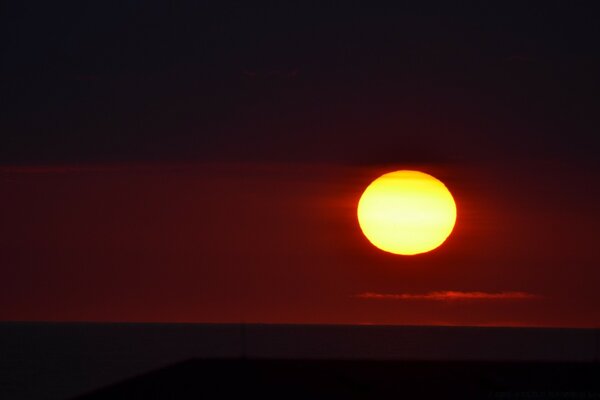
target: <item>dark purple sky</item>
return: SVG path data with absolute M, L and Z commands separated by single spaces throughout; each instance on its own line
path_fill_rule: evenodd
M 34 1 L 3 6 L 0 67 L 1 116 L 0 123 L 0 320 L 223 321 L 594 326 L 600 324 L 599 260 L 595 246 L 600 233 L 598 140 L 599 30 L 593 10 L 552 1 L 538 6 L 483 5 L 478 8 L 453 9 L 446 5 L 385 8 L 313 5 L 252 8 L 223 3 L 209 7 L 190 1 L 59 4 Z M 454 232 L 441 249 L 409 259 L 379 252 L 362 237 L 354 211 L 361 192 L 379 174 L 397 169 L 420 169 L 442 179 L 456 197 L 459 218 Z M 473 299 L 448 300 L 431 292 L 482 293 Z

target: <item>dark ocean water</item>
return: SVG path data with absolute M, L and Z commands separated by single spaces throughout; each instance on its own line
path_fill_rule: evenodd
M 383 326 L 263 325 L 216 324 L 107 324 L 85 323 L 0 323 L 0 399 L 63 399 L 85 394 L 116 383 L 189 360 L 317 360 L 410 361 L 461 362 L 531 362 L 598 365 L 600 334 L 598 330 L 584 329 Z

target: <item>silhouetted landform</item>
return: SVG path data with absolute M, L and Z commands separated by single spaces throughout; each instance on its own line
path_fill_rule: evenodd
M 394 326 L 214 324 L 0 323 L 0 400 L 43 399 L 63 399 L 77 396 L 189 360 L 280 360 L 305 360 L 293 368 L 303 368 L 303 362 L 340 360 L 365 362 L 396 361 L 442 362 L 549 363 L 553 365 L 595 365 L 599 358 L 600 336 L 598 330 L 590 329 Z M 216 369 L 247 368 L 248 364 L 221 364 L 211 361 Z M 384 363 L 369 368 L 383 368 Z
M 516 398 L 556 399 L 577 398 L 600 398 L 600 365 L 596 363 L 526 363 L 488 362 L 364 361 L 353 360 L 337 361 L 315 360 L 191 360 L 126 381 L 81 397 L 86 400 L 117 399 L 183 399 L 222 398 L 295 399 L 380 399 L 384 398 L 405 399 L 434 399 L 457 398 L 465 399 Z

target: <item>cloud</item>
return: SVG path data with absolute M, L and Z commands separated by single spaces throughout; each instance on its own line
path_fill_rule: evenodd
M 61 174 L 79 172 L 92 172 L 114 170 L 107 167 L 101 167 L 97 166 L 91 167 L 84 167 L 68 165 L 56 166 L 49 166 L 41 165 L 39 166 L 4 166 L 0 167 L 0 173 L 7 174 L 37 175 L 40 174 Z
M 242 73 L 245 77 L 254 79 L 255 78 L 265 78 L 288 79 L 293 79 L 297 78 L 301 71 L 297 68 L 294 68 L 290 70 L 271 70 L 264 72 L 257 71 L 253 70 L 242 69 Z
M 0 166 L 0 174 L 25 175 L 43 175 L 66 174 L 78 173 L 119 172 L 131 171 L 134 172 L 157 171 L 175 171 L 190 168 L 187 164 L 158 164 L 154 165 L 150 164 L 83 164 L 81 165 L 43 165 L 21 166 Z
M 385 300 L 393 300 L 416 301 L 422 300 L 427 301 L 456 301 L 479 300 L 527 300 L 541 297 L 540 296 L 525 292 L 515 291 L 490 293 L 492 292 L 472 291 L 434 291 L 429 293 L 419 294 L 404 293 L 394 294 L 386 294 L 370 292 L 365 292 L 357 295 L 356 297 L 364 299 Z

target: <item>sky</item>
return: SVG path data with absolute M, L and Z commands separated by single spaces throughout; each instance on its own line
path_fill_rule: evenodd
M 210 5 L 189 0 L 67 3 L 19 2 L 2 6 L 0 52 L 0 320 L 210 322 L 480 325 L 595 327 L 600 326 L 599 259 L 595 244 L 600 234 L 600 164 L 598 159 L 600 34 L 592 9 L 556 1 L 537 5 L 484 4 L 474 8 L 454 8 L 446 4 L 377 7 L 350 3 L 307 2 L 259 8 L 228 1 Z M 422 170 L 442 180 L 456 198 L 458 218 L 454 232 L 442 246 L 430 253 L 409 257 L 387 254 L 373 247 L 360 232 L 355 205 L 366 186 L 381 174 L 400 169 Z

